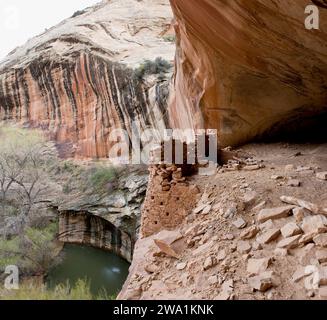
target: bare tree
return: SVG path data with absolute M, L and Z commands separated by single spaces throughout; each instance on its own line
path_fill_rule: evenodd
M 56 157 L 56 153 L 54 147 L 50 144 L 38 133 L 15 128 L 0 127 L 0 200 L 1 206 L 0 219 L 0 223 L 5 224 L 6 218 L 13 216 L 14 211 L 17 217 L 16 226 L 17 233 L 22 233 L 33 207 L 41 201 L 48 188 L 47 184 L 48 180 L 48 166 Z
M 21 129 L 11 126 L 4 126 L 0 125 L 0 262 L 9 259 L 15 261 L 24 272 L 36 274 L 45 272 L 56 259 L 56 246 L 54 240 L 55 233 L 52 229 L 48 230 L 46 222 L 48 218 L 45 214 L 48 212 L 44 203 L 48 201 L 49 195 L 52 191 L 52 181 L 51 168 L 56 168 L 58 164 L 57 152 L 53 144 L 46 141 L 40 133 L 33 130 Z M 40 218 L 45 228 L 37 228 L 34 223 Z

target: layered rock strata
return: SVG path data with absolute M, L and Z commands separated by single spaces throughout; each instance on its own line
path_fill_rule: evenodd
M 133 249 L 134 243 L 132 237 L 128 234 L 120 230 L 107 220 L 95 215 L 91 215 L 85 212 L 73 212 L 67 211 L 61 213 L 59 217 L 59 231 L 58 240 L 65 243 L 70 243 L 88 245 L 113 252 L 130 262 L 132 261 Z
M 108 191 L 104 193 L 98 193 L 95 191 L 85 193 L 81 192 L 70 194 L 66 196 L 62 196 L 54 203 L 55 209 L 58 213 L 71 212 L 79 213 L 83 212 L 89 215 L 93 215 L 109 221 L 117 228 L 130 235 L 133 240 L 137 239 L 141 223 L 141 209 L 146 193 L 148 182 L 148 174 L 145 168 L 144 170 L 128 172 L 125 170 L 114 184 L 114 186 L 108 186 Z
M 139 77 L 139 68 L 146 59 L 152 61 L 159 57 L 171 63 L 173 59 L 175 48 L 174 41 L 168 41 L 166 36 L 172 33 L 171 26 L 172 13 L 168 1 L 164 0 L 115 0 L 103 1 L 98 5 L 76 13 L 70 18 L 30 40 L 24 46 L 16 48 L 0 65 L 0 119 L 18 122 L 28 126 L 39 127 L 50 132 L 52 138 L 56 140 L 73 156 L 102 158 L 107 157 L 112 147 L 117 141 L 116 136 L 110 142 L 110 135 L 116 129 L 127 130 L 128 136 L 132 136 L 132 123 L 137 120 L 136 129 L 143 129 L 149 126 L 161 130 L 167 126 L 166 108 L 169 95 L 169 85 L 172 69 L 167 68 L 158 74 Z

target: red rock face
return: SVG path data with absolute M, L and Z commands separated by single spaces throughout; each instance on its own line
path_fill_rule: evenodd
M 125 129 L 131 136 L 131 125 L 134 120 L 138 120 L 141 128 L 152 125 L 156 128 L 157 123 L 152 123 L 151 116 L 155 117 L 149 101 L 149 88 L 141 82 L 133 79 L 132 70 L 89 54 L 81 53 L 74 62 L 66 62 L 61 61 L 60 65 L 53 65 L 51 61 L 35 61 L 26 69 L 7 72 L 2 80 L 2 91 L 0 90 L 1 103 L 0 114 L 1 119 L 13 120 L 48 130 L 54 139 L 62 143 L 73 143 L 74 156 L 89 157 L 107 157 L 111 148 L 118 141 L 110 141 L 109 136 L 112 131 L 118 129 Z M 154 84 L 156 94 L 160 100 L 164 102 L 168 95 L 167 82 Z
M 167 103 L 169 94 L 170 80 L 173 69 L 169 68 L 158 74 L 149 75 L 140 79 L 135 72 L 146 59 L 153 61 L 159 57 L 171 63 L 174 57 L 175 47 L 173 41 L 167 41 L 165 37 L 172 34 L 171 26 L 172 14 L 168 0 L 113 0 L 104 2 L 82 11 L 42 34 L 28 41 L 24 46 L 16 48 L 0 65 L 0 120 L 11 120 L 28 126 L 39 127 L 49 132 L 52 138 L 58 141 L 62 154 L 67 156 L 101 158 L 108 157 L 109 152 L 117 141 L 110 141 L 109 136 L 115 129 L 125 129 L 130 137 L 133 121 L 138 121 L 137 128 L 144 129 L 149 126 L 156 129 L 163 129 L 167 124 Z
M 307 0 L 288 1 L 282 0 L 273 1 L 267 0 L 170 0 L 176 19 L 177 46 L 176 65 L 176 94 L 174 102 L 170 107 L 170 118 L 173 127 L 193 127 L 217 129 L 221 146 L 235 145 L 265 134 L 270 134 L 295 125 L 304 124 L 309 118 L 327 113 L 327 10 L 320 7 L 320 30 L 306 30 L 304 25 L 305 17 L 305 7 L 312 3 Z
M 305 9 L 310 0 L 196 0 L 170 0 L 175 17 L 175 27 L 177 38 L 176 68 L 174 83 L 176 91 L 167 115 L 167 105 L 170 87 L 167 81 L 156 80 L 136 82 L 131 72 L 145 59 L 153 60 L 160 55 L 170 61 L 174 51 L 174 43 L 170 43 L 163 38 L 170 32 L 171 10 L 167 0 L 125 0 L 123 6 L 119 0 L 113 0 L 96 6 L 48 31 L 12 52 L 0 66 L 0 119 L 10 120 L 46 129 L 74 155 L 82 157 L 106 157 L 114 142 L 107 140 L 113 129 L 124 128 L 131 134 L 131 123 L 137 118 L 142 129 L 148 126 L 161 129 L 168 125 L 177 128 L 201 128 L 218 129 L 220 146 L 239 144 L 261 136 L 304 125 L 326 114 L 327 86 L 327 10 L 323 8 L 324 1 L 314 1 L 320 5 L 320 30 L 306 30 L 304 26 Z

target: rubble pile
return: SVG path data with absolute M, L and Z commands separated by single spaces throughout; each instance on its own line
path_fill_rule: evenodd
M 241 167 L 235 171 L 219 170 L 214 176 L 194 176 L 181 180 L 180 170 L 175 166 L 157 166 L 152 169 L 157 183 L 149 189 L 143 215 L 149 220 L 143 220 L 143 228 L 147 228 L 154 218 L 161 223 L 160 227 L 154 228 L 142 239 L 138 241 L 129 279 L 119 297 L 125 299 L 217 299 L 221 300 L 244 299 L 327 299 L 327 208 L 326 155 L 317 149 L 318 156 L 314 156 L 315 149 L 302 156 L 293 157 L 294 150 L 277 145 L 275 149 L 256 149 L 257 155 L 238 162 Z M 243 170 L 248 166 L 259 166 L 261 170 Z M 175 187 L 186 188 L 182 192 L 176 191 Z M 170 185 L 169 191 L 165 191 L 167 181 Z M 288 183 L 297 179 L 300 183 Z M 182 207 L 180 199 L 184 205 L 191 204 L 187 207 Z M 262 156 L 263 160 L 255 160 Z M 167 211 L 170 215 L 165 218 Z

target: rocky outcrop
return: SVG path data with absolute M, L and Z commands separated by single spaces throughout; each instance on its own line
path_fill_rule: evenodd
M 61 213 L 59 217 L 59 231 L 58 240 L 65 243 L 70 243 L 88 245 L 113 252 L 130 262 L 132 261 L 134 242 L 130 235 L 120 230 L 107 220 L 95 215 L 91 215 L 86 212 L 73 212 L 67 211 Z
M 0 120 L 12 120 L 23 124 L 48 130 L 53 138 L 60 142 L 63 150 L 75 156 L 88 157 L 106 157 L 114 143 L 108 140 L 114 129 L 124 129 L 132 135 L 132 121 L 138 121 L 137 128 L 153 127 L 159 129 L 165 128 L 167 121 L 166 109 L 169 92 L 169 83 L 172 70 L 168 69 L 158 75 L 148 76 L 140 80 L 135 71 L 145 59 L 154 60 L 159 56 L 172 63 L 175 47 L 174 43 L 166 40 L 171 31 L 172 12 L 167 0 L 113 0 L 102 2 L 98 5 L 76 13 L 70 18 L 29 41 L 26 45 L 16 48 L 0 65 Z
M 101 193 L 91 190 L 88 192 L 79 192 L 60 197 L 53 205 L 60 214 L 67 212 L 76 213 L 83 212 L 88 215 L 98 217 L 108 221 L 118 229 L 130 235 L 134 242 L 138 235 L 141 222 L 141 210 L 147 189 L 148 179 L 148 175 L 145 169 L 139 168 L 132 170 L 125 169 L 125 173 L 121 172 L 120 176 L 111 188 L 107 192 Z
M 233 145 L 248 141 L 256 137 L 281 131 L 285 129 L 299 129 L 299 125 L 309 125 L 326 114 L 327 56 L 327 11 L 320 7 L 320 30 L 306 30 L 304 25 L 305 17 L 305 7 L 311 2 L 306 0 L 290 1 L 248 0 L 250 1 L 206 0 L 193 1 L 185 0 L 170 0 L 176 19 L 175 25 L 177 38 L 176 73 L 175 79 L 176 95 L 170 110 L 170 119 L 173 127 L 218 129 L 220 146 Z M 321 127 L 325 126 L 322 120 Z

